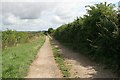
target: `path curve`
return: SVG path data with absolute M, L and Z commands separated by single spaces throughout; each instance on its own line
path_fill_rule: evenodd
M 46 35 L 46 40 L 42 47 L 40 49 L 35 60 L 34 60 L 29 69 L 28 76 L 27 74 L 26 78 L 61 78 L 62 76 L 60 70 L 58 68 L 56 63 L 55 62 L 52 50 L 49 39 Z

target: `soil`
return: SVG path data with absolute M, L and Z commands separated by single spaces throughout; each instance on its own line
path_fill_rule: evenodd
M 49 39 L 46 35 L 46 41 L 45 42 L 38 52 L 38 53 L 35 60 L 33 62 L 30 66 L 28 73 L 29 74 L 25 77 L 28 78 L 61 78 L 62 76 L 62 75 L 58 67 L 57 68 L 57 64 L 55 62 L 52 50 Z

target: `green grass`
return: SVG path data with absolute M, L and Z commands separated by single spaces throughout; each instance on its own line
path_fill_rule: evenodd
M 2 32 L 0 30 L 0 79 L 2 76 Z
M 45 40 L 45 38 L 43 35 L 41 36 L 37 39 L 28 43 L 22 44 L 17 45 L 19 46 L 14 47 L 10 47 L 4 50 L 3 49 L 2 56 L 2 77 L 5 78 L 22 78 L 26 76 L 30 65 L 35 58 L 36 54 L 37 54 L 38 48 L 40 48 L 43 44 Z
M 51 43 L 54 57 L 56 62 L 57 63 L 59 68 L 61 71 L 63 75 L 63 77 L 69 77 L 70 75 L 69 71 L 68 66 L 66 66 L 64 59 L 64 57 L 60 54 L 59 49 L 60 48 L 56 48 L 54 44 Z M 51 40 L 51 42 L 52 42 L 52 41 Z

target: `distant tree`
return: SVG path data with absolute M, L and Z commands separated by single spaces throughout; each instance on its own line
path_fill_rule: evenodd
M 53 28 L 49 28 L 48 31 L 49 35 L 50 34 L 54 32 Z
M 47 31 L 43 31 L 44 34 L 47 35 Z

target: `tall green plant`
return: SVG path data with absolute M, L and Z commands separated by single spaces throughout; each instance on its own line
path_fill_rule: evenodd
M 73 48 L 80 51 L 84 49 L 84 53 L 86 49 L 88 51 L 87 53 L 91 58 L 101 62 L 109 64 L 109 67 L 111 67 L 120 72 L 120 59 L 119 61 L 120 55 L 120 28 L 118 25 L 117 11 L 114 8 L 115 6 L 111 4 L 107 4 L 106 2 L 104 3 L 96 4 L 93 6 L 89 6 L 91 5 L 86 6 L 87 14 L 82 17 L 78 18 L 72 22 L 67 24 L 65 24 L 56 29 L 54 35 L 55 38 L 62 42 L 70 44 L 72 47 Z

